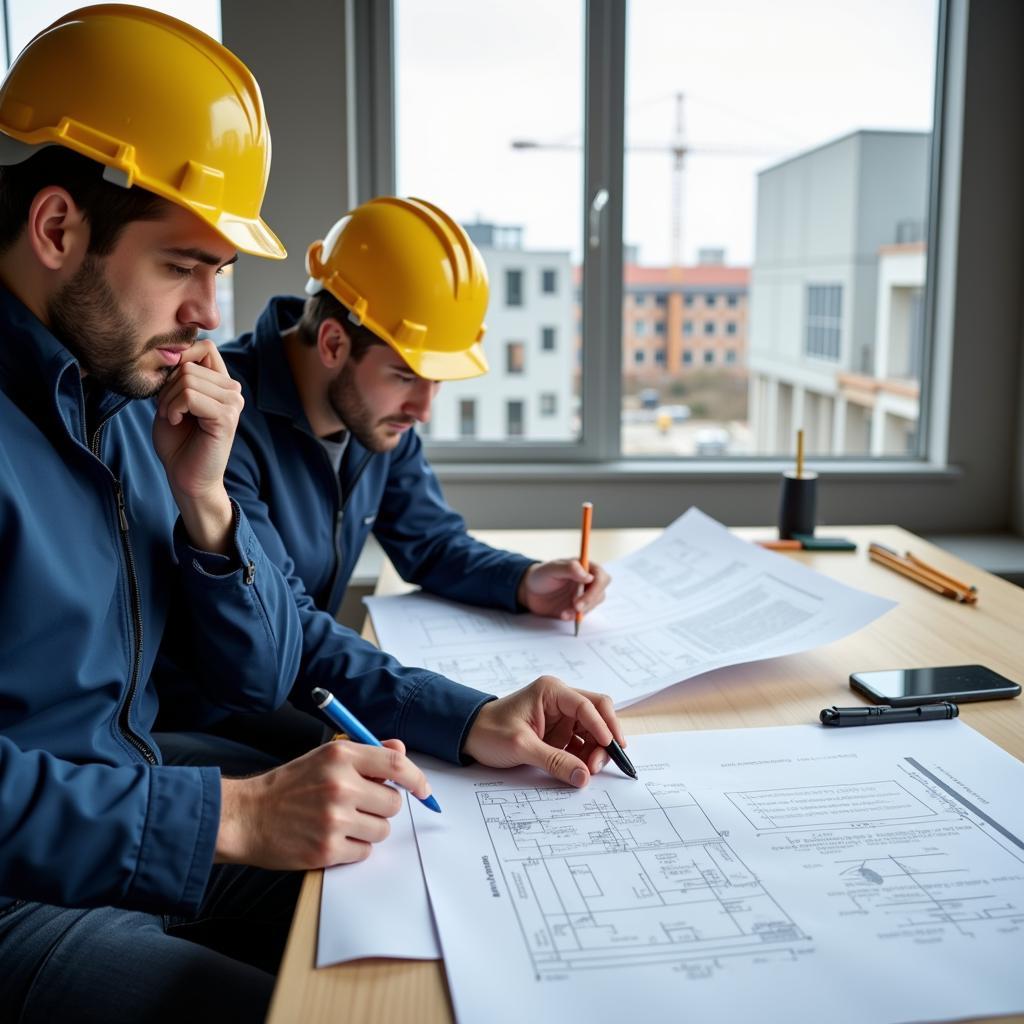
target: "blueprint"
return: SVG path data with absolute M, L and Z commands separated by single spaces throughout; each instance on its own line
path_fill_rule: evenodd
M 464 606 L 422 593 L 366 599 L 381 647 L 406 664 L 421 666 L 478 689 L 501 695 L 510 693 L 543 674 L 554 674 L 572 686 L 603 690 L 622 708 L 673 684 L 715 668 L 797 652 L 830 643 L 861 628 L 892 607 L 892 602 L 841 584 L 783 556 L 742 541 L 699 511 L 692 508 L 645 548 L 606 566 L 613 579 L 606 601 L 585 618 L 579 637 L 573 637 L 573 623 Z
M 576 1019 L 820 1021 L 861 1024 L 1024 1012 L 1024 805 L 1024 765 L 958 721 L 840 730 L 812 726 L 630 737 L 630 753 L 641 777 L 636 783 L 606 769 L 583 791 L 570 790 L 535 772 L 429 766 L 429 776 L 445 812 L 440 818 L 413 807 L 416 835 L 458 1019 L 461 1023 Z

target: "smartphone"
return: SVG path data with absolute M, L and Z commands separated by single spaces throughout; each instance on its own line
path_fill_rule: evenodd
M 1021 686 L 981 664 L 928 668 L 851 673 L 849 685 L 875 703 L 896 706 L 912 706 L 944 701 L 965 702 L 1014 697 L 1021 693 Z

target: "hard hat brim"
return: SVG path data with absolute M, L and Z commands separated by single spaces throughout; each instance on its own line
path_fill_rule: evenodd
M 241 252 L 254 256 L 278 260 L 286 259 L 287 254 L 286 249 L 262 218 L 248 220 L 222 215 L 218 219 L 208 220 L 200 211 L 192 209 L 209 223 L 211 227 Z
M 404 349 L 389 341 L 388 342 L 418 376 L 428 380 L 439 381 L 453 381 L 469 379 L 481 376 L 489 372 L 489 365 L 480 343 L 473 344 L 469 349 L 459 352 L 437 352 L 420 349 Z

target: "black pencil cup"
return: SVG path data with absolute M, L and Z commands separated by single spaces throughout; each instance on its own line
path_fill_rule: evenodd
M 778 527 L 780 539 L 791 539 L 794 534 L 813 535 L 815 530 L 816 508 L 817 473 L 807 471 L 801 476 L 797 476 L 795 471 L 788 471 L 783 474 L 779 514 Z

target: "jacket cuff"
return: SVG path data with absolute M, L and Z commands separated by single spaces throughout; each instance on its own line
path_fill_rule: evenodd
M 255 538 L 247 519 L 234 499 L 229 498 L 233 510 L 234 524 L 232 535 L 232 550 L 226 555 L 202 550 L 193 546 L 186 532 L 180 515 L 176 523 L 174 533 L 174 541 L 176 553 L 179 563 L 183 565 L 190 565 L 198 571 L 209 576 L 227 576 L 250 564 L 252 560 L 248 553 L 253 546 Z
M 517 601 L 517 594 L 520 582 L 529 567 L 538 563 L 538 559 L 532 559 L 511 552 L 507 559 L 492 571 L 493 575 L 489 577 L 488 586 L 493 586 L 493 606 L 513 613 L 525 610 Z
M 190 914 L 198 912 L 211 872 L 220 817 L 221 790 L 219 769 L 158 766 L 151 769 L 149 775 L 149 798 L 136 871 L 128 895 L 128 903 L 167 912 L 169 902 L 178 913 Z
M 424 672 L 419 675 L 413 692 L 403 704 L 398 723 L 398 735 L 408 747 L 443 759 L 452 763 L 464 763 L 461 752 L 466 736 L 482 706 L 496 698 L 433 673 Z

